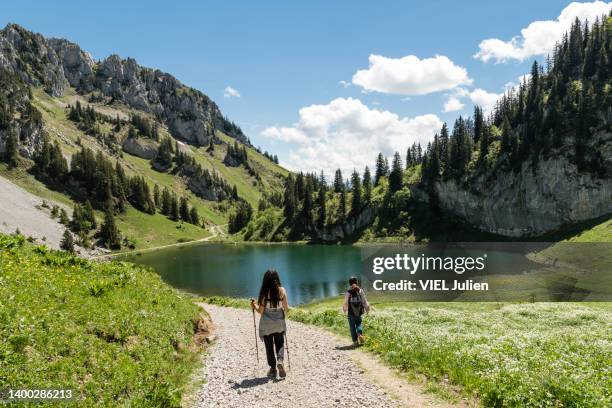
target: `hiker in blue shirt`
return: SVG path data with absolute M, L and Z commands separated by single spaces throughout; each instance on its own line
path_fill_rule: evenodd
M 362 315 L 369 312 L 370 307 L 364 292 L 358 285 L 358 279 L 355 277 L 351 277 L 348 282 L 350 286 L 345 295 L 343 306 L 343 311 L 347 314 L 352 341 L 354 346 L 358 346 L 363 344 Z

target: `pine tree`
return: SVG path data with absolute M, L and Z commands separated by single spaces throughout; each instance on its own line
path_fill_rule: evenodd
M 324 184 L 320 183 L 317 199 L 318 212 L 317 223 L 317 228 L 321 230 L 325 227 L 326 223 L 326 190 Z
M 340 193 L 339 199 L 339 203 L 337 215 L 337 219 L 339 223 L 344 223 L 346 220 L 346 191 L 343 189 Z
M 344 190 L 344 182 L 341 170 L 337 169 L 335 173 L 334 180 L 334 185 L 333 183 L 335 193 L 339 193 Z
M 398 191 L 402 188 L 403 182 L 402 165 L 400 156 L 398 152 L 395 152 L 391 171 L 389 175 L 389 188 L 391 193 Z
M 175 221 L 178 221 L 180 216 L 179 211 L 179 206 L 177 197 L 175 193 L 173 193 L 172 196 L 171 201 L 170 218 Z
M 162 204 L 160 191 L 159 188 L 158 184 L 155 184 L 154 187 L 153 199 L 155 204 L 155 206 L 157 209 L 161 209 Z
M 370 171 L 368 166 L 366 166 L 364 171 L 363 180 L 364 196 L 363 201 L 366 206 L 371 204 L 372 198 L 372 183 Z
M 180 206 L 179 210 L 180 218 L 184 221 L 190 223 L 191 223 L 191 221 L 188 203 L 186 198 L 181 196 L 180 201 Z
M 72 235 L 69 231 L 68 229 L 64 230 L 64 231 L 62 239 L 60 243 L 60 248 L 65 251 L 72 252 L 74 252 L 74 241 Z
M 60 223 L 66 226 L 69 226 L 70 222 L 66 211 L 63 207 L 60 211 Z
M 162 214 L 167 215 L 165 216 L 170 216 L 172 211 L 172 196 L 168 188 L 164 188 L 162 195 Z
M 95 229 L 97 228 L 97 224 L 93 208 L 89 200 L 86 200 L 86 201 L 82 208 L 82 216 L 85 221 L 89 223 L 90 229 Z
M 363 205 L 362 198 L 362 192 L 361 181 L 359 173 L 355 169 L 351 176 L 351 187 L 352 195 L 351 208 L 351 212 L 353 215 L 357 215 L 361 209 Z
M 285 187 L 283 204 L 284 208 L 284 215 L 287 220 L 291 222 L 294 219 L 297 205 L 295 197 L 295 185 L 293 175 L 290 173 L 286 180 Z
M 387 176 L 387 172 L 386 159 L 383 155 L 382 153 L 379 153 L 377 157 L 375 169 L 374 185 L 377 187 L 379 183 L 381 178 Z
M 9 131 L 8 137 L 5 144 L 4 161 L 9 164 L 9 168 L 13 168 L 17 166 L 18 162 L 18 141 L 16 136 L 13 131 Z
M 102 243 L 109 249 L 120 249 L 121 243 L 120 234 L 115 222 L 114 215 L 112 209 L 112 203 L 108 202 L 106 206 L 104 223 L 103 223 L 100 231 L 100 235 Z
M 441 170 L 444 171 L 448 167 L 449 159 L 449 136 L 447 124 L 444 122 L 440 132 L 439 141 L 439 157 Z
M 200 219 L 199 214 L 196 207 L 194 206 L 192 206 L 190 212 L 190 222 L 194 225 L 199 225 L 200 223 Z

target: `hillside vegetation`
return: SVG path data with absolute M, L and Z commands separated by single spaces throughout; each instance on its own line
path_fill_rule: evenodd
M 0 235 L 0 335 L 4 341 L 0 342 L 0 388 L 14 387 L 27 388 L 70 388 L 79 406 L 95 407 L 99 406 L 118 407 L 138 406 L 157 407 L 177 407 L 191 373 L 199 363 L 198 353 L 206 326 L 201 319 L 200 312 L 191 300 L 163 283 L 155 273 L 139 266 L 121 262 L 90 262 L 67 253 L 27 244 L 24 237 Z
M 477 105 L 471 118 L 460 117 L 451 125 L 445 123 L 428 146 L 413 145 L 404 152 L 396 152 L 390 160 L 380 153 L 374 169 L 366 168 L 348 175 L 336 170 L 332 180 L 321 174 L 298 174 L 286 181 L 283 197 L 283 209 L 260 213 L 245 231 L 245 238 L 276 240 L 304 240 L 330 242 L 375 241 L 434 241 L 536 239 L 612 214 L 612 72 L 609 65 L 612 58 L 612 16 L 604 15 L 596 21 L 589 22 L 576 20 L 569 31 L 558 44 L 544 66 L 534 61 L 531 71 L 520 84 L 507 91 L 488 115 Z
M 0 169 L 6 178 L 42 198 L 67 204 L 79 214 L 79 207 L 93 206 L 93 214 L 86 224 L 78 219 L 66 223 L 78 245 L 86 248 L 95 243 L 114 250 L 146 248 L 204 238 L 212 225 L 230 224 L 230 228 L 241 229 L 262 200 L 277 195 L 288 172 L 278 165 L 278 158 L 254 147 L 238 126 L 223 116 L 217 106 L 203 93 L 185 86 L 169 74 L 139 66 L 134 60 L 112 56 L 101 62 L 95 62 L 76 45 L 65 40 L 47 39 L 16 25 L 8 25 L 0 34 L 3 62 L 0 72 L 0 157 L 4 163 Z

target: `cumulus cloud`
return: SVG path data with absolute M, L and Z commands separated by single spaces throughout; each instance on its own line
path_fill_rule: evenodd
M 496 93 L 488 92 L 480 88 L 477 88 L 469 93 L 469 97 L 472 102 L 476 105 L 480 106 L 485 114 L 492 112 L 496 102 L 504 94 L 500 93 L 498 94 Z
M 553 50 L 555 43 L 561 39 L 564 33 L 568 31 L 576 18 L 592 22 L 597 18 L 609 13 L 612 8 L 612 4 L 601 1 L 588 3 L 573 2 L 564 8 L 556 20 L 534 21 L 521 30 L 521 35 L 506 41 L 497 38 L 485 39 L 479 45 L 479 52 L 473 56 L 485 63 L 493 59 L 496 63 L 512 60 L 523 61 L 528 58 L 549 53 Z
M 479 88 L 468 90 L 464 88 L 458 87 L 450 93 L 446 95 L 447 98 L 444 105 L 443 112 L 451 112 L 460 110 L 465 107 L 464 101 L 469 100 L 475 105 L 480 106 L 485 114 L 491 113 L 497 101 L 504 93 L 497 93 L 489 92 L 483 89 Z
M 451 112 L 461 110 L 465 106 L 461 101 L 458 96 L 454 95 L 449 95 L 444 105 L 443 111 L 446 112 Z
M 349 87 L 351 84 L 350 82 L 343 80 L 341 80 L 337 83 L 340 85 L 345 88 Z
M 411 118 L 399 116 L 386 110 L 372 109 L 362 103 L 359 99 L 349 98 L 337 98 L 326 104 L 306 106 L 300 109 L 298 122 L 289 127 L 269 127 L 262 132 L 262 136 L 275 140 L 290 143 L 289 160 L 282 164 L 293 170 L 315 171 L 324 170 L 327 175 L 331 175 L 336 168 L 340 168 L 348 175 L 354 168 L 362 171 L 365 164 L 372 165 L 378 152 L 390 156 L 395 151 L 403 152 L 414 142 L 426 144 L 440 128 L 443 122 L 434 114 L 427 114 Z
M 419 59 L 417 56 L 411 55 L 400 58 L 389 58 L 379 55 L 371 54 L 369 58 L 369 68 L 357 71 L 352 78 L 352 84 L 362 87 L 364 91 L 374 91 L 383 93 L 403 95 L 422 95 L 452 89 L 460 85 L 468 85 L 472 83 L 465 68 L 455 65 L 448 57 L 439 55 L 432 58 Z
M 240 98 L 241 96 L 239 91 L 235 89 L 230 86 L 226 86 L 224 90 L 224 97 L 227 98 Z

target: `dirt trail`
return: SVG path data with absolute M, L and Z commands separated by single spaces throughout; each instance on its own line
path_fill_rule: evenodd
M 351 350 L 346 340 L 321 329 L 288 320 L 288 347 L 291 369 L 284 380 L 271 380 L 266 377 L 267 366 L 263 344 L 259 341 L 259 365 L 256 360 L 253 322 L 251 311 L 210 305 L 202 305 L 209 313 L 213 322 L 217 339 L 205 357 L 204 368 L 200 374 L 206 383 L 193 398 L 192 404 L 196 407 L 333 407 L 352 406 L 381 408 L 386 407 L 447 407 L 454 406 L 437 400 L 435 396 L 424 394 L 421 386 L 411 384 L 397 376 L 392 370 L 378 363 L 376 359 L 361 350 Z M 285 356 L 285 368 L 289 364 Z
M 173 247 L 191 245 L 198 243 L 210 241 L 216 238 L 224 236 L 225 234 L 222 227 L 228 224 L 222 225 L 212 225 L 210 228 L 212 234 L 209 236 L 201 239 L 184 242 L 176 243 L 153 247 L 120 252 L 113 253 L 100 256 L 100 258 L 111 258 L 115 256 L 137 253 L 141 253 L 153 251 L 166 248 Z

